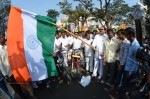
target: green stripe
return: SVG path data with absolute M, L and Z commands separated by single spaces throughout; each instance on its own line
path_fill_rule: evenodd
M 55 26 L 50 23 L 56 23 L 56 20 L 48 17 L 38 15 L 36 16 L 37 22 L 37 36 L 39 40 L 42 44 L 43 57 L 44 57 L 45 64 L 47 68 L 48 76 L 50 76 L 48 77 L 57 75 L 57 72 L 53 56 L 52 55 L 54 47 L 54 43 L 56 30 L 56 26 Z

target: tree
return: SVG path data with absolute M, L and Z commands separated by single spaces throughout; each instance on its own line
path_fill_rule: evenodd
M 126 15 L 130 8 L 127 3 L 126 5 L 124 0 L 100 0 L 96 0 L 99 1 L 99 7 L 95 8 L 92 6 L 94 5 L 92 1 L 93 0 L 74 0 L 77 1 L 85 7 L 85 9 L 89 11 L 90 13 L 90 15 L 94 16 L 97 21 L 101 21 L 100 22 L 104 27 L 104 24 L 102 24 L 102 21 L 104 21 L 107 28 L 110 28 L 112 25 L 113 24 L 116 22 L 118 22 L 122 21 L 123 18 L 127 16 Z
M 86 22 L 87 17 L 91 17 L 89 16 L 96 17 L 94 18 L 98 21 L 100 21 L 100 22 L 104 27 L 104 24 L 102 24 L 102 21 L 104 21 L 107 28 L 110 28 L 112 25 L 113 24 L 118 21 L 118 22 L 122 21 L 122 19 L 126 17 L 126 15 L 128 12 L 130 8 L 127 3 L 126 5 L 124 0 L 97 0 L 98 4 L 99 2 L 99 7 L 94 7 L 94 1 L 92 0 L 72 0 L 77 2 L 79 3 L 74 10 L 73 8 L 72 10 L 72 4 L 67 2 L 67 0 L 64 0 L 64 2 L 59 2 L 59 5 L 61 9 L 61 12 L 64 14 L 68 14 L 74 17 L 70 18 L 73 20 L 78 18 L 78 20 L 80 16 L 81 16 L 83 20 L 82 21 L 83 23 Z
M 74 13 L 78 16 L 75 18 L 80 20 L 79 21 L 83 22 L 82 23 L 82 27 L 87 21 L 87 18 L 91 16 L 92 16 L 93 6 L 94 5 L 92 1 L 93 0 L 72 0 L 75 1 L 79 2 L 78 6 L 77 4 L 75 11 L 74 9 Z M 80 17 L 81 19 L 79 19 Z M 73 16 L 74 18 L 74 15 Z
M 77 1 L 83 6 L 85 6 L 83 7 L 91 13 L 93 9 L 93 5 L 94 5 L 92 1 L 93 0 L 75 0 L 73 1 Z
M 76 8 L 70 16 L 69 21 L 72 22 L 77 21 L 81 21 L 83 26 L 84 24 L 86 21 L 86 20 L 90 14 L 89 12 L 85 10 L 83 6 L 79 4 L 79 5 L 76 6 Z M 81 19 L 80 20 L 80 18 L 81 18 Z
M 62 1 L 64 2 L 60 2 L 56 5 L 60 6 L 61 11 L 60 11 L 62 14 L 69 15 L 73 13 L 72 7 L 72 3 L 67 2 L 67 0 Z
M 100 23 L 104 26 L 102 23 L 102 21 L 104 21 L 107 28 L 110 28 L 113 24 L 117 22 L 121 22 L 124 20 L 122 20 L 125 16 L 126 18 L 126 15 L 128 12 L 130 8 L 127 3 L 126 5 L 124 0 L 113 0 L 111 3 L 111 0 L 105 0 L 105 2 L 101 0 L 98 0 L 100 5 L 99 8 L 95 8 L 95 11 L 93 13 L 95 14 L 93 14 L 96 18 L 96 19 L 100 21 Z
M 59 11 L 63 14 L 69 15 L 69 17 L 68 21 L 71 22 L 78 24 L 80 20 L 82 24 L 83 26 L 84 24 L 85 23 L 87 18 L 88 18 L 89 14 L 90 14 L 88 10 L 86 10 L 82 4 L 78 4 L 73 10 L 72 5 L 72 3 L 67 2 L 67 0 L 62 1 L 64 2 L 60 2 L 56 5 L 60 6 L 61 11 Z M 81 18 L 83 19 L 80 19 Z
M 7 28 L 7 25 L 8 17 L 10 9 L 11 1 L 9 0 L 1 0 L 0 5 L 0 14 L 1 12 L 0 17 L 0 33 L 1 31 L 2 35 L 5 35 L 5 32 Z
M 143 4 L 147 6 L 146 15 L 145 26 L 147 33 L 148 36 L 150 36 L 150 31 L 149 33 L 150 29 L 150 0 L 140 0 L 144 3 Z
M 51 9 L 47 11 L 47 16 L 52 17 L 50 18 L 55 18 L 59 16 L 59 12 L 54 9 Z

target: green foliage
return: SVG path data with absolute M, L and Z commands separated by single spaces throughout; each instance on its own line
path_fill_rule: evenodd
M 59 11 L 63 14 L 69 15 L 73 13 L 72 8 L 72 3 L 70 3 L 65 0 L 62 2 L 60 2 L 56 5 L 60 6 L 61 11 Z
M 59 16 L 59 12 L 54 9 L 51 9 L 47 11 L 47 16 L 52 17 L 50 18 L 55 18 Z
M 111 25 L 117 22 L 123 21 L 122 20 L 125 16 L 126 18 L 126 14 L 129 12 L 130 8 L 127 3 L 126 5 L 124 0 L 114 0 L 111 2 L 107 2 L 107 0 L 105 0 L 105 2 L 104 6 L 101 5 L 101 7 L 96 9 L 95 14 L 94 14 L 97 19 L 105 21 L 106 25 L 106 27 L 109 27 L 107 28 L 111 27 Z M 99 0 L 100 2 L 101 3 L 103 2 L 100 0 Z
M 149 33 L 150 29 L 150 0 L 142 0 L 145 6 L 146 4 L 147 8 L 147 12 L 146 10 L 147 15 L 146 16 L 145 27 L 148 34 L 146 35 L 150 36 L 150 31 Z
M 80 5 L 84 6 L 84 8 L 90 12 L 92 12 L 94 3 L 93 4 L 92 0 L 72 0 L 74 1 L 78 1 L 80 4 L 77 6 L 82 6 Z
M 80 17 L 82 17 L 83 24 L 89 15 L 89 12 L 88 12 L 80 5 L 79 4 L 70 16 L 69 21 L 72 22 L 76 22 L 74 21 L 79 20 Z
M 119 22 L 122 21 L 123 18 L 127 16 L 127 14 L 130 10 L 130 8 L 127 3 L 126 5 L 124 0 L 114 0 L 113 3 L 110 4 L 108 10 L 109 15 L 107 16 L 111 18 L 112 16 L 112 18 L 115 22 Z
M 72 7 L 72 4 L 67 2 L 67 0 L 66 0 L 62 2 L 60 2 L 58 3 L 59 7 L 60 5 L 61 13 L 66 14 L 70 16 L 69 20 L 70 22 L 74 22 L 80 19 L 78 18 L 81 17 L 82 17 L 82 23 L 86 22 L 86 19 L 91 16 L 96 18 L 95 19 L 97 22 L 98 20 L 102 23 L 101 21 L 105 21 L 106 27 L 111 27 L 111 25 L 115 23 L 117 21 L 119 22 L 122 18 L 126 17 L 126 15 L 128 12 L 130 8 L 127 3 L 126 5 L 124 0 L 97 0 L 99 4 L 99 7 L 94 7 L 94 2 L 95 4 L 94 0 L 72 0 L 75 1 L 79 3 L 74 10 Z
M 0 3 L 0 32 L 4 35 L 7 28 L 8 14 L 9 16 L 10 7 L 11 1 L 9 0 L 1 0 Z
M 91 0 L 79 0 L 83 3 L 79 3 L 73 10 L 72 5 L 72 3 L 70 3 L 65 0 L 62 2 L 60 2 L 56 5 L 60 6 L 61 11 L 59 11 L 63 14 L 69 15 L 69 17 L 68 21 L 71 22 L 75 22 L 75 23 L 79 21 L 79 20 L 82 22 L 82 26 L 86 21 L 86 20 L 90 14 L 89 9 L 93 8 L 91 7 L 92 5 L 90 1 Z M 83 19 L 80 20 L 79 18 L 81 17 Z M 72 0 L 75 1 L 80 1 L 78 0 Z

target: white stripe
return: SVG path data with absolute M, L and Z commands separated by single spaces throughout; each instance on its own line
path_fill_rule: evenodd
M 36 17 L 30 16 L 30 13 L 26 13 L 22 12 L 23 23 L 24 39 L 24 47 L 25 55 L 27 63 L 28 69 L 30 73 L 32 81 L 37 81 L 45 79 L 48 77 L 47 69 L 45 64 L 44 62 L 44 58 L 42 52 L 42 48 L 41 44 L 42 45 L 40 41 L 38 41 L 37 34 L 37 22 L 35 18 Z

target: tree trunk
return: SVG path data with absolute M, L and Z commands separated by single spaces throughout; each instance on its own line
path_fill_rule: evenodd
M 106 28 L 111 28 L 109 26 L 109 22 L 110 21 L 106 20 L 105 21 Z
M 104 27 L 106 26 L 101 22 L 103 21 L 99 20 L 100 24 Z
M 105 20 L 106 29 L 107 28 L 112 28 L 112 26 L 114 23 L 114 21 L 110 20 Z

